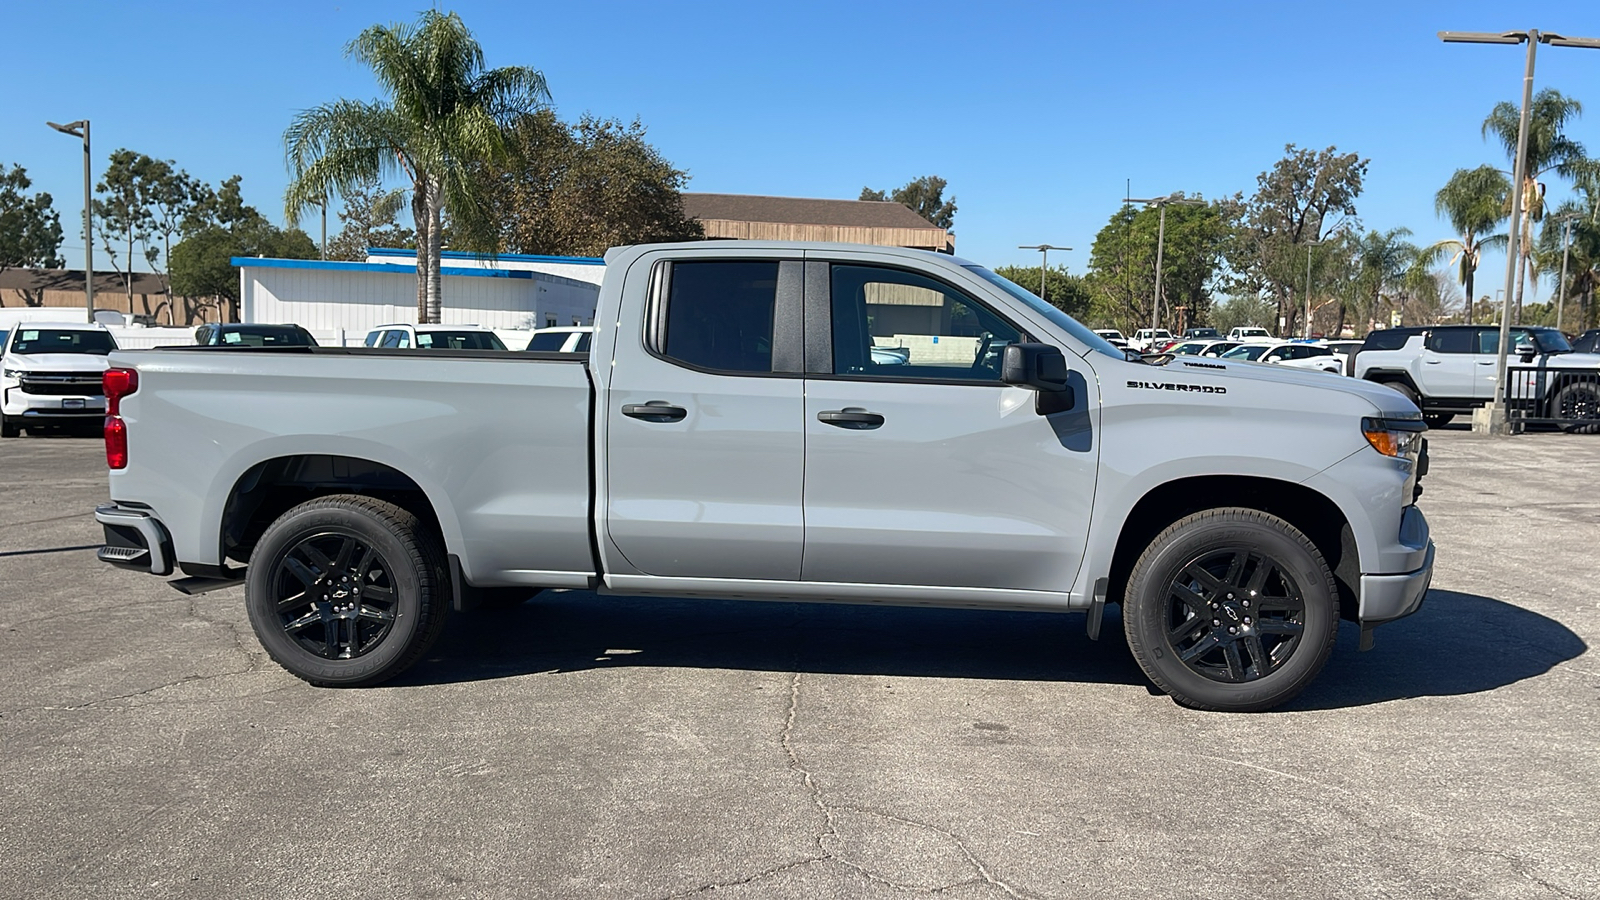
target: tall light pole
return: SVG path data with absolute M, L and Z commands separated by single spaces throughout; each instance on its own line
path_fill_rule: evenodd
M 1566 291 L 1568 263 L 1570 253 L 1571 231 L 1573 222 L 1581 216 L 1576 212 L 1570 212 L 1552 217 L 1556 221 L 1562 222 L 1563 231 L 1563 257 L 1561 271 L 1557 286 L 1558 310 L 1557 314 L 1556 329 L 1560 332 L 1563 323 L 1564 299 Z
M 1311 319 L 1312 315 L 1311 294 L 1311 285 L 1313 248 L 1328 242 L 1323 238 L 1322 240 L 1313 240 L 1305 242 L 1307 249 L 1307 261 L 1305 299 L 1305 318 L 1303 330 L 1303 337 L 1307 339 L 1311 338 Z
M 1528 132 L 1537 45 L 1544 42 L 1555 46 L 1600 49 L 1600 38 L 1567 38 L 1560 35 L 1530 29 L 1497 33 L 1453 32 L 1441 31 L 1437 36 L 1446 43 L 1527 44 L 1525 69 L 1517 146 L 1514 161 L 1513 185 L 1508 237 L 1505 294 L 1508 299 L 1513 295 L 1518 265 L 1523 188 L 1526 177 Z M 1488 408 L 1488 431 L 1497 434 L 1509 434 L 1507 418 L 1510 394 L 1507 378 L 1510 320 L 1508 312 L 1509 302 L 1502 302 L 1496 373 L 1496 393 Z
M 1167 206 L 1173 204 L 1194 206 L 1204 205 L 1204 201 L 1185 199 L 1183 193 L 1179 191 L 1163 197 L 1143 199 L 1127 198 L 1126 203 L 1141 203 L 1157 207 L 1159 211 L 1158 242 L 1155 277 L 1155 287 L 1152 308 L 1152 333 L 1159 328 L 1159 315 L 1162 289 L 1165 214 Z
M 1041 270 L 1041 283 L 1040 298 L 1048 303 L 1047 292 L 1047 259 L 1049 250 L 1070 251 L 1074 248 L 1057 246 L 1046 244 L 1038 245 L 1019 245 L 1019 249 L 1038 250 L 1042 253 Z
M 93 247 L 91 156 L 90 122 L 86 119 L 63 125 L 52 122 L 46 122 L 54 130 L 75 137 L 81 137 L 83 146 L 84 204 L 83 234 L 85 242 L 85 289 L 87 322 L 92 324 L 94 320 L 94 300 L 92 255 Z

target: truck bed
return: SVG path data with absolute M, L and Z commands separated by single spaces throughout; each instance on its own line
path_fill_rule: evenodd
M 344 460 L 368 460 L 403 473 L 430 499 L 449 553 L 460 556 L 466 577 L 478 585 L 583 585 L 597 571 L 591 544 L 591 385 L 584 355 L 493 351 L 427 351 L 354 348 L 191 348 L 113 352 L 110 365 L 138 369 L 139 389 L 121 402 L 129 438 L 130 467 L 111 472 L 111 499 L 125 505 L 155 506 L 169 532 L 177 561 L 220 566 L 225 508 L 242 484 L 275 460 L 317 457 L 306 469 L 338 483 Z

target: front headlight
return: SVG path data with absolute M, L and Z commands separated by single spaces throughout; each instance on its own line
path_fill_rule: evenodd
M 1362 431 L 1371 446 L 1379 452 L 1387 456 L 1415 461 L 1420 451 L 1423 434 L 1428 428 L 1421 419 L 1408 419 L 1367 417 L 1362 419 Z
M 6 378 L 19 378 L 26 373 L 25 370 L 13 369 L 6 369 L 0 370 L 0 375 Z
M 1428 430 L 1421 418 L 1362 418 L 1362 431 L 1370 445 L 1379 452 L 1397 460 L 1400 468 L 1407 476 L 1402 490 L 1403 506 L 1415 503 L 1421 493 L 1420 478 L 1424 473 L 1426 465 L 1426 440 L 1423 435 Z

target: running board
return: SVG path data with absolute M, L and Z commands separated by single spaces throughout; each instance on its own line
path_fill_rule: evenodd
M 246 581 L 242 571 L 237 577 L 216 578 L 192 576 L 172 580 L 166 583 L 180 593 L 190 596 L 196 596 L 210 592 L 242 585 Z

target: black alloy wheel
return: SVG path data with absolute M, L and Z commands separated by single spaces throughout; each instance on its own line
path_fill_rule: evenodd
M 1170 584 L 1167 641 L 1172 653 L 1193 671 L 1211 680 L 1234 684 L 1253 681 L 1279 670 L 1298 649 L 1304 629 L 1305 602 L 1293 575 L 1278 561 L 1242 546 L 1206 552 L 1184 566 Z
M 281 627 L 286 635 L 308 651 L 326 659 L 352 659 L 363 655 L 379 645 L 389 634 L 396 619 L 397 595 L 389 564 L 374 546 L 349 533 L 326 532 L 303 537 L 280 558 L 273 577 L 273 591 Z
M 1131 569 L 1122 595 L 1123 624 L 1130 651 L 1151 682 L 1179 703 L 1198 709 L 1246 712 L 1268 710 L 1296 696 L 1316 677 L 1330 656 L 1339 626 L 1339 592 L 1332 570 L 1316 544 L 1292 524 L 1270 513 L 1249 508 L 1225 507 L 1195 512 L 1169 525 L 1151 540 Z
M 1600 433 L 1600 385 L 1573 383 L 1562 388 L 1555 397 L 1556 417 L 1564 421 L 1563 428 L 1566 432 L 1587 434 Z
M 420 658 L 441 632 L 451 600 L 448 566 L 438 535 L 410 511 L 392 503 L 361 495 L 328 495 L 291 508 L 267 527 L 254 547 L 246 575 L 244 598 L 252 627 L 266 652 L 290 673 L 313 684 L 331 687 L 373 686 L 395 676 Z

